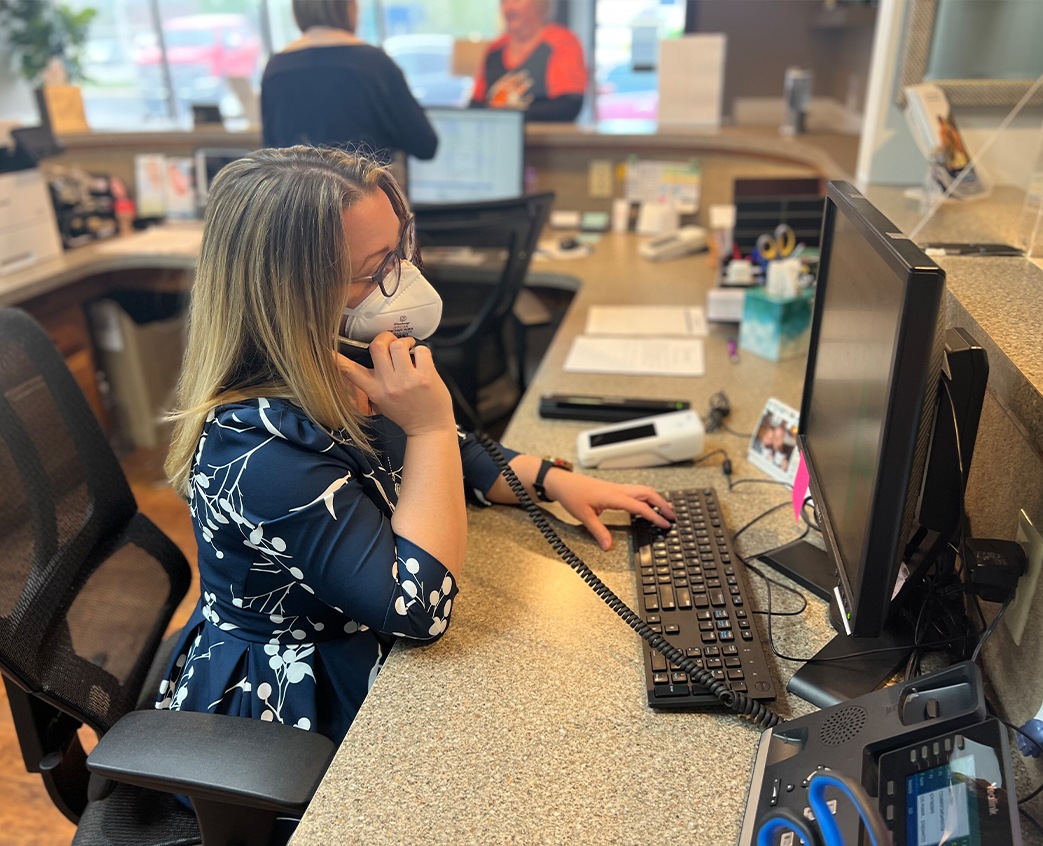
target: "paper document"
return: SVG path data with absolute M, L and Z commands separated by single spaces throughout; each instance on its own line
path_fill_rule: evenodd
M 699 160 L 677 161 L 661 161 L 639 160 L 635 156 L 627 164 L 624 197 L 633 202 L 659 204 L 671 204 L 677 213 L 693 213 L 698 210 L 701 191 L 701 166 Z
M 617 374 L 684 376 L 702 376 L 704 372 L 703 340 L 695 338 L 629 338 L 622 342 L 618 337 L 582 335 L 575 338 L 564 365 L 564 370 L 570 372 L 612 373 Z
M 705 336 L 708 330 L 705 309 L 700 306 L 674 306 L 594 305 L 589 308 L 585 330 L 588 335 L 654 336 L 658 338 L 665 336 Z

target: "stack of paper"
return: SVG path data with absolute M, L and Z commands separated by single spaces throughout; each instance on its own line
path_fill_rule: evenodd
M 586 332 L 575 339 L 564 364 L 565 371 L 647 375 L 702 376 L 704 371 L 703 337 L 707 331 L 705 312 L 701 307 L 675 306 L 593 306 L 588 313 Z

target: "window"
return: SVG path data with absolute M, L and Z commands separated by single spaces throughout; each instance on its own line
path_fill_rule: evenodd
M 245 79 L 256 89 L 267 54 L 260 33 L 261 5 L 255 0 L 222 2 L 219 13 L 208 0 L 161 0 L 154 4 L 149 0 L 65 0 L 72 8 L 93 7 L 98 13 L 91 26 L 83 67 L 88 78 L 81 82 L 88 122 L 95 129 L 139 129 L 190 128 L 192 104 L 218 104 L 224 115 L 233 119 L 244 114 L 244 106 L 236 94 L 236 79 Z
M 658 43 L 660 39 L 678 37 L 684 30 L 686 3 L 682 0 L 636 3 L 631 0 L 601 0 L 596 5 L 594 43 L 595 113 L 598 121 L 655 121 L 658 113 Z
M 229 128 L 245 128 L 268 56 L 300 36 L 288 0 L 63 0 L 74 9 L 90 7 L 98 11 L 90 29 L 84 56 L 86 79 L 81 82 L 88 122 L 96 131 L 191 128 L 192 104 L 218 104 Z M 656 53 L 659 39 L 678 36 L 684 29 L 685 0 L 558 0 L 558 18 L 574 29 L 586 46 L 595 102 L 584 112 L 600 121 L 655 121 L 657 111 Z M 489 41 L 502 31 L 498 0 L 359 0 L 358 34 L 369 43 L 380 44 L 402 68 L 415 95 L 424 105 L 466 105 L 473 85 L 473 77 L 453 70 L 459 40 Z

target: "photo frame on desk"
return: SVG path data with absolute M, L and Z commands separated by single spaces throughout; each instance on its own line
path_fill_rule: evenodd
M 774 398 L 769 398 L 759 418 L 749 444 L 747 458 L 749 462 L 776 480 L 792 485 L 799 465 L 799 454 L 797 446 L 797 434 L 800 412 Z

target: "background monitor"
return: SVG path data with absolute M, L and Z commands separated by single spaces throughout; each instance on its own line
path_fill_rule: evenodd
M 807 663 L 795 676 L 788 689 L 817 704 L 830 704 L 872 689 L 903 661 L 911 644 L 897 618 L 903 600 L 917 593 L 916 579 L 897 582 L 908 543 L 918 530 L 917 513 L 938 403 L 943 347 L 939 325 L 945 273 L 849 183 L 835 182 L 828 184 L 823 217 L 820 266 L 798 432 L 798 444 L 807 469 L 829 569 L 833 570 L 834 625 L 845 630 L 818 657 L 860 654 L 882 646 L 894 651 L 836 663 Z M 786 563 L 798 571 L 823 553 L 805 542 L 788 550 Z
M 200 208 L 205 207 L 210 185 L 219 170 L 231 162 L 248 155 L 254 151 L 244 148 L 196 148 L 194 155 L 194 166 L 196 186 L 197 202 Z
M 501 109 L 464 109 L 432 107 L 425 110 L 439 138 L 436 156 L 427 162 L 410 156 L 407 161 L 406 193 L 412 205 L 443 204 L 515 198 L 521 196 L 524 190 L 524 115 L 522 111 Z

